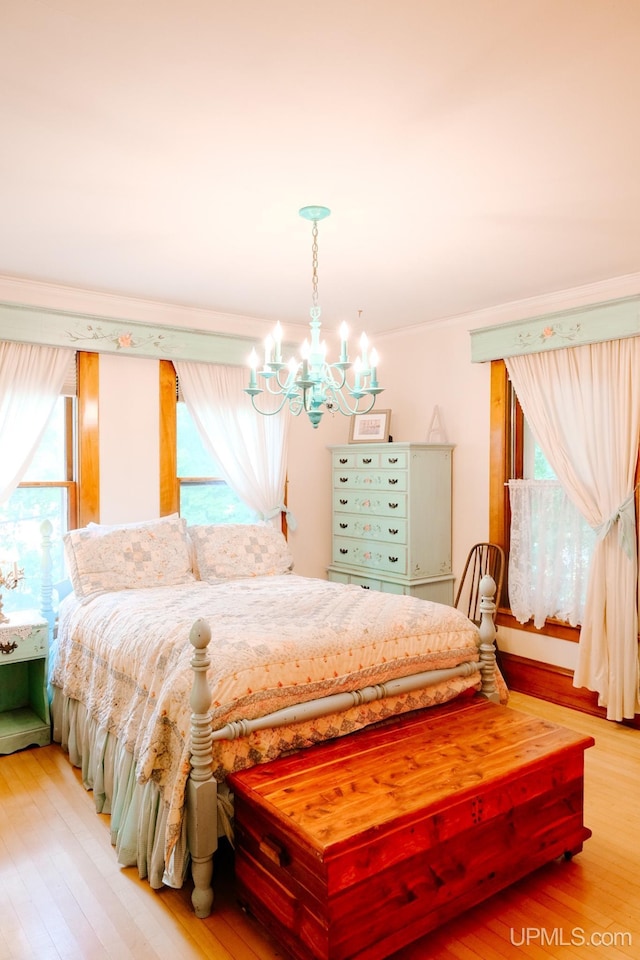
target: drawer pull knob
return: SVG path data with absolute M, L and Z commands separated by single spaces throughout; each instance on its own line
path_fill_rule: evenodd
M 394 458 L 389 458 L 388 461 L 389 463 L 394 464 L 398 462 L 398 458 L 396 457 L 392 457 Z
M 394 557 L 390 556 L 388 558 L 391 563 L 395 563 L 398 562 L 398 557 Z
M 18 646 L 17 642 L 11 641 L 13 642 L 0 643 L 0 653 L 8 655 L 15 651 Z
M 370 589 L 370 586 L 365 584 L 361 584 L 362 589 L 366 589 L 366 590 Z
M 388 480 L 389 484 L 393 485 L 397 484 L 398 480 L 398 478 L 388 478 Z
M 341 477 L 339 478 L 341 483 L 345 483 L 348 482 L 348 477 Z
M 395 509 L 398 507 L 398 503 L 397 502 L 395 503 L 389 502 L 388 505 L 390 509 Z
M 369 464 L 372 462 L 372 458 L 363 458 L 363 463 L 365 464 Z
M 340 528 L 343 529 L 347 529 L 348 527 L 348 523 L 340 523 Z
M 342 505 L 346 505 L 348 504 L 348 500 L 346 499 L 340 499 L 340 504 Z
M 348 552 L 348 548 L 340 548 L 340 553 L 344 555 L 346 555 Z
M 398 529 L 396 528 L 389 528 L 388 530 L 389 534 L 393 535 L 397 535 L 398 533 Z
M 261 839 L 259 843 L 259 850 L 265 857 L 273 862 L 278 866 L 285 866 L 291 861 L 287 852 L 273 837 L 266 836 Z
M 348 462 L 347 458 L 340 458 L 339 461 L 340 464 L 345 464 Z

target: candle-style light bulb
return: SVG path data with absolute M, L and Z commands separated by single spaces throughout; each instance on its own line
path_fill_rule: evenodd
M 340 337 L 341 343 L 340 358 L 340 362 L 344 363 L 348 362 L 348 333 L 349 333 L 347 324 L 343 321 L 340 327 Z
M 253 348 L 249 357 L 250 374 L 249 387 L 254 389 L 257 385 L 256 374 L 258 363 L 258 356 L 255 348 Z
M 365 333 L 363 332 L 360 338 L 360 343 L 361 357 L 362 367 L 366 369 L 368 365 L 368 355 L 367 357 L 369 343 L 368 339 Z
M 370 356 L 370 387 L 374 388 L 378 388 L 377 373 L 377 366 L 379 361 L 379 357 L 376 349 L 372 348 Z
M 361 357 L 357 357 L 354 363 L 354 388 L 356 391 L 360 389 L 360 381 L 362 365 Z
M 282 362 L 281 348 L 282 340 L 282 328 L 279 320 L 276 324 L 274 332 L 275 350 L 275 362 L 279 363 Z

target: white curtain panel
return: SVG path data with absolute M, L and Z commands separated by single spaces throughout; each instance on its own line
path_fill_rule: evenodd
M 638 655 L 637 560 L 634 487 L 640 430 L 640 337 L 631 338 L 510 358 L 504 361 L 527 420 L 549 463 L 574 504 L 598 534 L 590 572 L 574 685 L 597 691 L 599 704 L 607 709 L 607 718 L 617 721 L 633 717 L 638 707 Z
M 176 361 L 175 365 L 184 400 L 208 450 L 218 463 L 223 478 L 244 502 L 266 520 L 275 519 L 285 510 L 284 497 L 288 448 L 288 412 L 283 411 L 266 417 L 253 410 L 250 399 L 243 391 L 246 384 L 246 371 L 241 367 Z M 289 516 L 289 524 L 293 530 L 293 519 Z
M 523 624 L 532 619 L 536 628 L 542 628 L 548 617 L 561 619 L 576 627 L 584 621 L 590 563 L 595 545 L 596 534 L 570 500 L 561 484 L 553 480 L 518 479 L 509 481 L 511 524 L 508 583 L 510 608 L 514 617 Z
M 29 466 L 56 404 L 74 351 L 70 349 L 4 341 L 0 343 L 0 503 L 4 503 L 15 489 Z

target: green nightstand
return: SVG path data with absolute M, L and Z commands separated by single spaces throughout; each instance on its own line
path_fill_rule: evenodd
M 11 615 L 9 621 L 0 623 L 0 754 L 7 754 L 31 745 L 45 745 L 50 743 L 51 737 L 49 704 L 47 692 L 48 625 L 46 620 L 34 611 L 21 611 Z

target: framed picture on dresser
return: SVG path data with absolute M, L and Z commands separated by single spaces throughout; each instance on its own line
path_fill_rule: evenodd
M 391 410 L 376 410 L 366 413 L 356 415 L 351 417 L 350 426 L 349 443 L 368 442 L 387 442 L 389 432 Z

